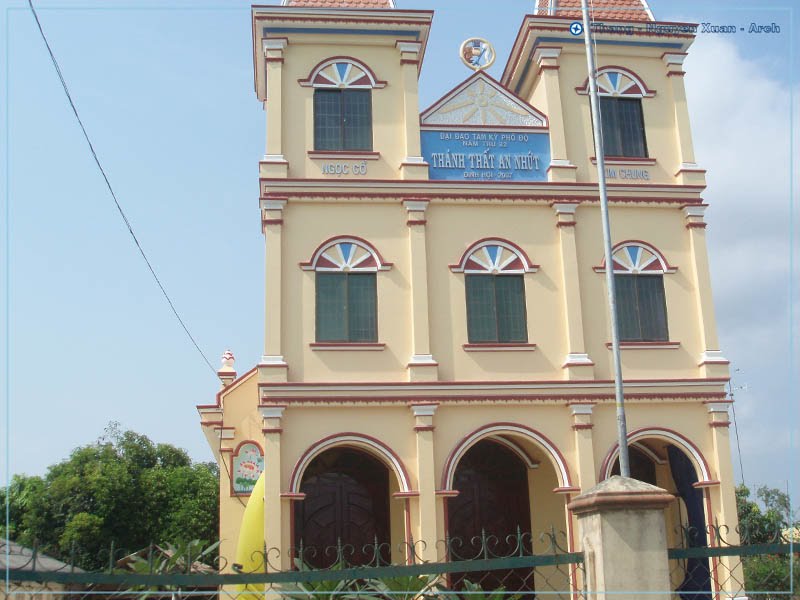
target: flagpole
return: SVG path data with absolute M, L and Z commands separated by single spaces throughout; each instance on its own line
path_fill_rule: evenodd
M 614 274 L 606 181 L 605 164 L 603 146 L 601 120 L 597 90 L 594 52 L 591 36 L 590 21 L 587 0 L 581 0 L 584 34 L 589 77 L 588 78 L 595 151 L 602 221 L 605 261 L 605 273 L 611 330 L 612 354 L 614 377 L 620 473 L 624 477 L 630 477 L 629 455 L 627 441 L 627 432 L 620 353 Z

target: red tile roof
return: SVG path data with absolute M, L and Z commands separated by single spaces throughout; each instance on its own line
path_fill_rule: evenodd
M 366 9 L 390 9 L 395 7 L 392 4 L 391 0 L 290 0 L 286 3 L 288 6 L 322 8 L 343 8 Z
M 591 20 L 605 20 L 652 21 L 644 0 L 587 0 L 589 6 Z M 554 16 L 574 18 L 578 19 L 582 18 L 581 7 L 581 0 L 555 0 L 555 9 Z M 536 15 L 548 15 L 549 0 L 537 0 L 537 6 Z

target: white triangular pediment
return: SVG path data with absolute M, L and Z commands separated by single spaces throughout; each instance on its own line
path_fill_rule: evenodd
M 495 80 L 483 72 L 477 72 L 448 93 L 433 105 L 421 114 L 421 126 L 478 126 L 519 127 L 547 127 L 547 120 L 545 115 L 512 93 Z

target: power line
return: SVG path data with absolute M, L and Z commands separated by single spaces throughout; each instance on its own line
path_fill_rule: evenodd
M 197 351 L 211 370 L 216 374 L 216 370 L 201 349 L 181 317 L 155 271 L 136 236 L 130 223 L 119 202 L 80 117 L 56 58 L 44 32 L 37 13 L 33 5 L 32 0 L 28 0 L 29 6 L 69 103 L 76 118 L 96 164 L 110 193 L 116 207 L 128 230 L 139 252 L 177 320 Z

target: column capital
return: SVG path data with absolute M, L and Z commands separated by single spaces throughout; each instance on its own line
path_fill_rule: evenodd
M 436 412 L 438 408 L 438 403 L 428 403 L 426 404 L 414 404 L 410 405 L 410 409 L 415 417 L 424 417 L 422 416 L 432 417 Z
M 422 43 L 418 42 L 398 40 L 395 45 L 399 50 L 402 54 L 411 54 L 417 56 L 420 52 L 422 47 Z
M 282 198 L 273 197 L 268 198 L 261 198 L 259 202 L 261 210 L 273 210 L 282 211 L 288 202 L 288 198 L 280 197 Z
M 429 200 L 424 198 L 407 198 L 402 200 L 402 203 L 408 212 L 425 212 L 429 204 Z
M 267 52 L 276 52 L 281 54 L 288 44 L 288 38 L 282 37 L 277 37 L 273 38 L 264 38 L 262 41 L 262 47 L 265 57 L 268 56 Z
M 281 419 L 284 411 L 286 407 L 285 405 L 273 405 L 269 406 L 259 406 L 259 413 L 262 419 Z
M 666 52 L 662 54 L 661 58 L 665 65 L 670 66 L 675 65 L 682 66 L 688 54 L 679 52 Z
M 562 51 L 562 47 L 552 46 L 538 46 L 534 52 L 533 59 L 536 64 L 541 67 L 558 67 L 558 59 Z

